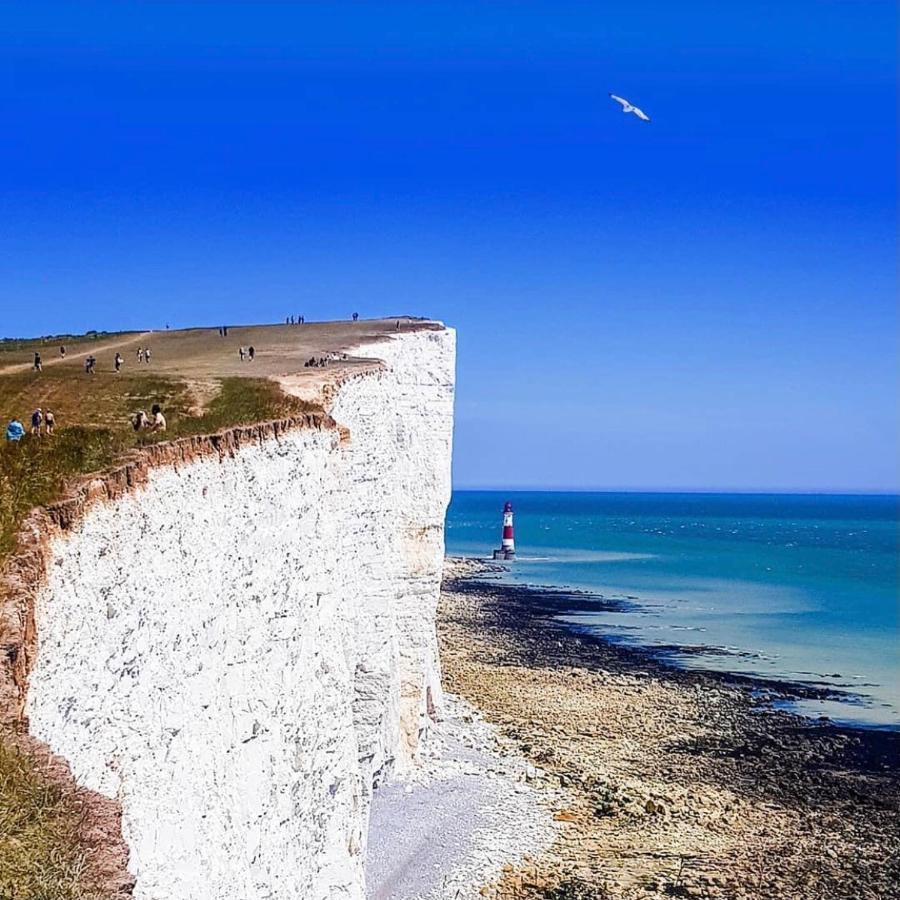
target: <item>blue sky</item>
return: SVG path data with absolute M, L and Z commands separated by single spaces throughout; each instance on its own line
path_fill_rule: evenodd
M 410 312 L 442 318 L 460 330 L 455 479 L 457 486 L 897 490 L 896 11 L 894 2 L 557 3 L 12 3 L 0 19 L 0 334 L 282 320 L 290 311 L 317 318 Z M 622 114 L 606 95 L 610 90 L 630 98 L 654 118 L 649 125 Z

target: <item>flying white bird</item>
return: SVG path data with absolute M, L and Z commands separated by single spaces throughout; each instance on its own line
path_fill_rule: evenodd
M 633 113 L 641 120 L 649 122 L 650 118 L 639 108 L 633 105 L 628 101 L 623 98 L 611 93 L 608 95 L 615 101 L 622 105 L 622 109 L 624 113 Z

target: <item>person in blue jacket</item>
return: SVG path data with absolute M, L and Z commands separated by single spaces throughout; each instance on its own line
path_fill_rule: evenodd
M 16 419 L 12 419 L 9 423 L 6 430 L 6 441 L 19 441 L 25 436 L 25 430 L 22 424 Z

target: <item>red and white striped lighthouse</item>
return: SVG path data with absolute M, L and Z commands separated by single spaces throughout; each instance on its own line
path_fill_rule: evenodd
M 494 559 L 515 559 L 515 549 L 513 519 L 513 510 L 512 503 L 507 501 L 504 507 L 501 546 L 499 550 L 495 550 L 493 554 Z

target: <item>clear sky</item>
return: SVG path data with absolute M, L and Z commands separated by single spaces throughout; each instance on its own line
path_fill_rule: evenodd
M 90 3 L 7 3 L 0 18 L 0 335 L 276 320 L 302 312 L 309 318 L 410 313 L 442 318 L 460 330 L 455 476 L 457 486 L 896 490 L 898 485 L 896 6 L 893 1 L 629 2 Z M 650 125 L 622 113 L 607 93 L 626 96 L 653 116 Z

